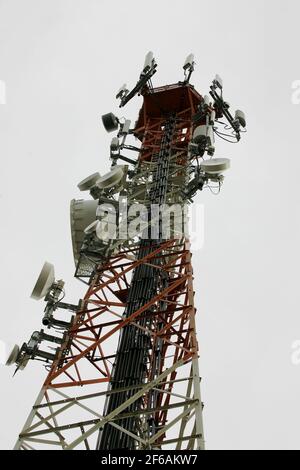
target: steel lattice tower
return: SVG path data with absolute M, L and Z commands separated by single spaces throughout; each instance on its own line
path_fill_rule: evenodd
M 89 188 L 96 204 L 118 201 L 116 197 L 127 197 L 128 205 L 143 204 L 147 210 L 141 237 L 126 240 L 115 238 L 105 243 L 99 241 L 92 230 L 87 230 L 83 237 L 77 261 L 76 276 L 88 284 L 86 295 L 77 306 L 61 303 L 58 296 L 63 287 L 60 281 L 51 285 L 52 293 L 46 295 L 47 304 L 43 324 L 49 327 L 58 326 L 59 320 L 53 320 L 53 313 L 58 309 L 70 309 L 74 314 L 70 323 L 59 322 L 65 333 L 58 339 L 39 337 L 39 342 L 45 340 L 60 343 L 56 353 L 51 355 L 24 344 L 16 360 L 18 367 L 29 358 L 41 357 L 49 362 L 49 373 L 16 444 L 16 449 L 46 448 L 111 450 L 116 449 L 136 450 L 141 449 L 204 449 L 204 440 L 194 300 L 192 258 L 188 236 L 185 232 L 175 233 L 174 222 L 170 224 L 168 238 L 164 234 L 162 216 L 157 216 L 155 225 L 152 208 L 177 204 L 183 209 L 198 190 L 211 181 L 221 183 L 223 178 L 218 171 L 213 173 L 199 162 L 207 152 L 211 157 L 213 145 L 210 130 L 216 125 L 214 121 L 226 115 L 238 139 L 243 116 L 239 111 L 233 120 L 217 88 L 223 89 L 217 78 L 211 88 L 212 103 L 200 95 L 189 82 L 194 63 L 190 55 L 185 64 L 185 81 L 158 88 L 152 88 L 151 76 L 156 72 L 156 63 L 150 53 L 136 87 L 130 92 L 123 87 L 118 95 L 123 107 L 137 92 L 143 96 L 143 104 L 134 128 L 130 130 L 111 113 L 102 117 L 107 130 L 119 130 L 118 136 L 122 141 L 112 141 L 112 172 L 120 167 L 119 159 L 125 161 L 122 179 L 116 188 L 100 189 L 94 184 Z M 125 140 L 130 133 L 141 143 L 139 147 L 127 145 Z M 123 155 L 125 149 L 135 152 L 139 157 L 134 160 Z M 211 158 L 210 164 L 223 164 Z

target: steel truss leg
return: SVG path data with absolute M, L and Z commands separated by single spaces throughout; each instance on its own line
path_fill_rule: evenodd
M 42 389 L 29 416 L 16 444 L 13 450 L 30 449 L 34 444 L 36 449 L 52 447 L 69 450 L 82 448 L 82 444 L 89 447 L 89 439 L 92 435 L 97 436 L 98 430 L 108 423 L 127 435 L 128 431 L 114 423 L 130 405 L 152 389 L 162 384 L 167 377 L 185 364 L 184 360 L 180 360 L 151 383 L 143 385 L 139 391 L 106 417 L 102 417 L 90 408 L 80 403 L 81 400 L 88 400 L 89 396 L 80 396 L 72 398 L 57 390 L 53 389 L 54 393 L 65 399 L 57 401 L 59 405 L 67 401 L 67 404 L 57 410 L 57 403 L 54 399 L 51 403 L 46 398 L 50 390 Z M 194 395 L 186 396 L 184 402 L 178 402 L 176 409 L 178 415 L 164 426 L 153 436 L 147 440 L 142 439 L 132 433 L 128 434 L 138 443 L 140 449 L 151 449 L 159 437 L 180 423 L 180 432 L 177 438 L 171 441 L 177 444 L 177 448 L 181 448 L 182 444 L 186 441 L 194 447 L 193 440 L 197 441 L 196 449 L 204 449 L 203 434 L 199 434 L 199 426 L 202 422 L 202 405 L 196 397 L 196 391 L 194 390 Z M 56 421 L 72 406 L 80 406 L 95 419 L 61 425 Z M 197 360 L 193 359 L 191 370 L 192 375 L 187 379 L 188 383 L 189 393 L 199 384 L 199 378 L 193 369 Z M 79 430 L 80 435 L 68 443 L 63 431 L 70 431 L 70 429 Z M 184 431 L 191 416 L 193 418 L 195 433 L 186 437 Z M 46 416 L 42 417 L 41 410 L 46 410 Z
M 195 311 L 193 300 L 191 257 L 188 242 L 168 241 L 142 259 L 129 262 L 127 255 L 118 255 L 90 287 L 85 299 L 84 310 L 78 313 L 73 332 L 72 348 L 64 354 L 62 362 L 58 360 L 53 366 L 37 399 L 16 444 L 15 449 L 95 449 L 100 428 L 108 426 L 133 440 L 135 449 L 180 449 L 204 449 L 204 443 L 197 345 L 195 330 Z M 105 390 L 110 379 L 114 354 L 113 346 L 120 331 L 128 325 L 140 329 L 149 336 L 149 352 L 146 383 L 138 383 L 122 388 Z M 173 280 L 145 305 L 134 312 L 127 318 L 123 318 L 124 302 L 133 271 L 141 262 L 169 273 Z M 104 417 L 98 412 L 107 397 L 125 392 L 128 398 Z M 154 363 L 156 371 L 155 353 L 158 343 L 163 357 L 157 377 L 153 377 L 151 370 Z M 128 429 L 124 424 L 129 417 L 139 421 L 139 429 Z M 142 324 L 135 320 L 144 315 L 153 316 L 153 321 Z M 154 431 L 149 434 L 148 420 L 154 416 L 157 425 Z M 157 257 L 164 257 L 165 263 L 158 267 L 154 262 Z M 130 405 L 140 403 L 138 409 Z M 155 404 L 150 398 L 156 396 Z

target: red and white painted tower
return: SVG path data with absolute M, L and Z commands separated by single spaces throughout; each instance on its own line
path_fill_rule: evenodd
M 143 104 L 135 125 L 110 113 L 102 117 L 106 131 L 118 133 L 110 145 L 111 169 L 106 175 L 93 174 L 79 184 L 79 190 L 90 192 L 91 200 L 74 200 L 71 204 L 72 237 L 76 270 L 75 276 L 87 284 L 86 296 L 75 305 L 62 302 L 63 281 L 56 281 L 52 265 L 46 262 L 32 296 L 46 300 L 43 322 L 44 328 L 56 330 L 56 335 L 38 331 L 20 349 L 16 347 L 9 358 L 8 364 L 16 363 L 19 369 L 23 369 L 30 358 L 44 360 L 49 364 L 49 373 L 17 441 L 16 449 L 48 448 L 67 449 L 129 450 L 150 449 L 204 449 L 204 440 L 198 359 L 199 351 L 196 332 L 196 313 L 191 250 L 186 224 L 187 204 L 192 203 L 195 193 L 207 185 L 222 186 L 223 172 L 230 165 L 227 159 L 213 158 L 215 135 L 223 136 L 219 129 L 224 124 L 228 140 L 237 141 L 245 125 L 245 116 L 240 110 L 232 117 L 228 105 L 223 99 L 223 84 L 217 75 L 210 89 L 210 97 L 199 94 L 189 82 L 194 68 L 193 56 L 189 55 L 184 65 L 185 76 L 182 82 L 153 89 L 151 78 L 157 70 L 153 54 L 149 52 L 138 81 L 131 92 L 124 85 L 117 94 L 121 107 L 137 94 L 143 95 Z M 43 342 L 57 343 L 56 351 L 49 353 L 40 347 Z M 71 318 L 65 319 L 66 311 L 72 311 Z M 134 145 L 128 142 L 132 138 L 136 139 Z

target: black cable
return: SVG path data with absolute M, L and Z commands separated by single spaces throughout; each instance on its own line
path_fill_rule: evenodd
M 123 403 L 138 390 L 133 387 L 145 382 L 145 374 L 147 367 L 149 349 L 151 348 L 151 339 L 147 332 L 137 326 L 127 325 L 120 333 L 116 356 L 109 388 L 115 390 L 122 387 L 132 387 L 129 391 L 112 394 L 107 397 L 103 414 L 107 415 Z M 160 282 L 159 271 L 154 264 L 160 265 L 162 261 L 158 259 L 152 259 L 152 266 L 141 264 L 134 271 L 128 295 L 125 316 L 129 316 L 148 302 L 157 294 Z M 176 122 L 174 118 L 170 118 L 166 123 L 159 153 L 158 152 L 153 182 L 149 197 L 151 203 L 161 204 L 165 202 L 168 184 L 169 162 L 171 151 L 171 143 L 175 129 Z M 133 450 L 137 447 L 135 440 L 130 436 L 107 424 L 99 434 L 97 445 L 97 450 L 107 450 L 120 449 Z M 138 260 L 142 258 L 157 248 L 162 242 L 160 229 L 159 240 L 141 239 Z M 139 424 L 139 417 L 132 416 L 125 419 L 119 419 L 115 422 L 130 432 L 138 434 Z M 124 412 L 129 413 L 142 410 L 142 398 L 131 404 Z M 143 328 L 151 329 L 152 315 L 135 321 Z M 154 417 L 149 422 L 149 433 L 155 434 Z M 159 398 L 157 394 L 151 397 L 153 404 Z M 158 361 L 161 354 L 157 354 Z
M 224 140 L 230 143 L 234 143 L 232 144 L 238 143 L 238 139 L 235 140 L 235 141 L 227 139 L 221 135 L 218 131 L 214 130 L 214 133 L 219 137 Z

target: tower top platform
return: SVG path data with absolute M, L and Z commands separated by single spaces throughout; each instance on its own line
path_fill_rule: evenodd
M 160 120 L 163 114 L 169 115 L 173 113 L 177 114 L 184 111 L 189 108 L 195 110 L 201 101 L 202 97 L 194 88 L 191 84 L 182 82 L 179 83 L 167 85 L 151 89 L 147 87 L 143 88 L 142 94 L 144 99 L 142 107 L 139 113 L 139 116 L 135 126 L 135 135 L 142 131 L 146 124 L 146 119 L 158 117 Z

